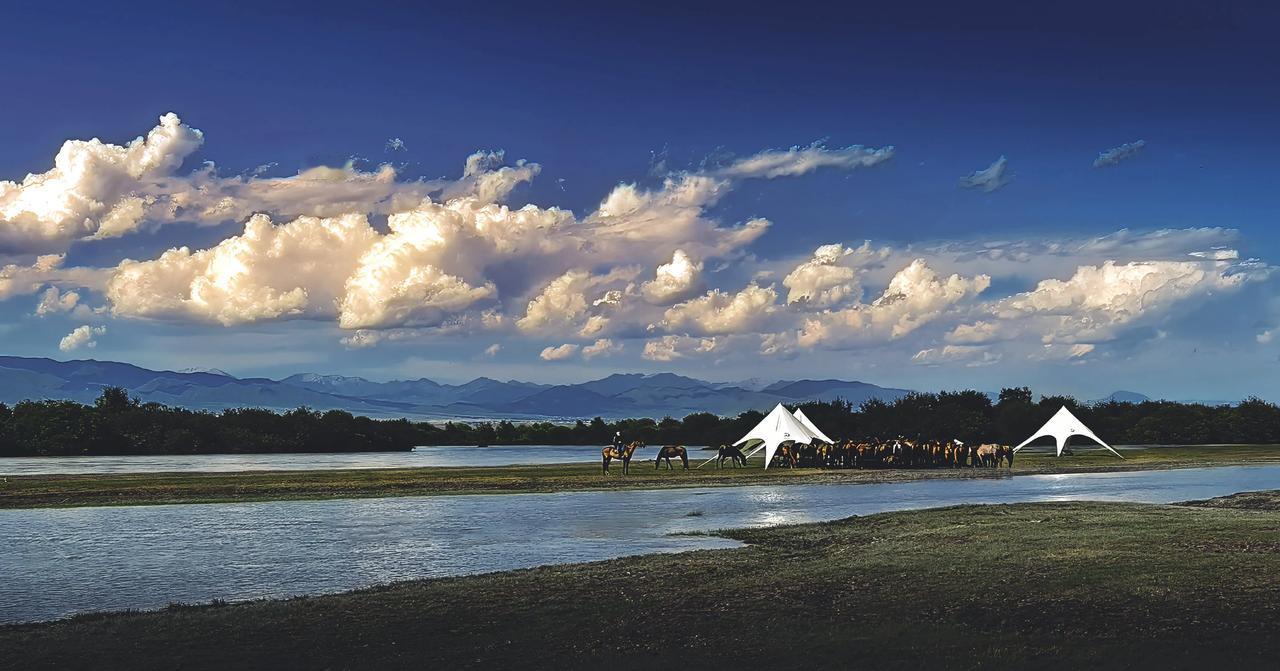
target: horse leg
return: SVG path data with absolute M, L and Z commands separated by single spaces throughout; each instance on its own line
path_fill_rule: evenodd
M 608 470 L 610 459 L 606 456 L 602 457 L 603 465 L 603 474 L 606 475 L 609 473 L 609 468 Z
M 683 464 L 683 470 L 689 470 L 689 462 L 687 454 L 682 454 L 681 457 Z

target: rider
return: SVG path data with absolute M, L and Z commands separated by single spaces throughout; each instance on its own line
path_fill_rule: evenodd
M 617 431 L 613 440 L 613 446 L 621 455 L 623 448 L 623 440 L 621 432 Z

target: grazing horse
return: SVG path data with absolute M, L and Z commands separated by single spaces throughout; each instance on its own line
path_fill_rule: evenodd
M 984 467 L 994 467 L 998 465 L 997 457 L 999 445 L 994 444 L 982 444 L 977 447 L 974 463 L 975 466 L 980 465 Z
M 744 467 L 746 466 L 746 458 L 741 449 L 735 446 L 722 445 L 718 448 L 717 465 L 718 468 L 723 468 L 723 463 L 726 459 L 730 460 L 732 466 L 737 467 L 739 464 Z
M 635 441 L 619 449 L 612 446 L 607 446 L 602 449 L 603 472 L 606 476 L 609 472 L 609 465 L 612 460 L 617 459 L 622 461 L 624 475 L 629 474 L 629 464 L 633 455 L 637 448 L 643 447 L 643 443 L 639 441 Z
M 665 459 L 669 470 L 672 469 L 671 458 L 676 457 L 682 461 L 684 470 L 688 470 L 689 464 L 686 447 L 680 445 L 667 445 L 660 448 L 655 459 L 655 471 L 659 468 L 663 459 Z

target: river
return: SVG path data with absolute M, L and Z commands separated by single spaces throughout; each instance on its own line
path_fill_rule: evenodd
M 689 489 L 425 497 L 223 504 L 0 510 L 0 623 L 49 619 L 86 611 L 155 608 L 174 602 L 201 602 L 217 598 L 231 600 L 335 592 L 397 580 L 466 574 L 650 553 L 736 546 L 728 539 L 671 535 L 717 529 L 819 521 L 880 512 L 960 504 L 1069 500 L 1100 500 L 1163 503 L 1280 487 L 1280 465 L 1127 472 L 929 480 L 894 484 L 753 486 Z
M 24 457 L 0 457 L 0 476 L 17 475 L 50 475 L 175 472 L 214 472 L 435 467 L 467 467 L 588 463 L 599 463 L 601 446 L 535 445 L 513 446 L 421 446 L 404 452 L 337 453 L 159 455 Z M 690 457 L 695 464 L 713 456 L 714 452 L 706 451 L 700 446 L 689 446 Z M 636 460 L 652 460 L 656 453 L 656 445 L 637 450 Z M 1146 446 L 1117 446 L 1118 450 L 1147 449 Z
M 0 476 L 11 475 L 189 472 L 220 472 L 280 470 L 363 469 L 452 466 L 457 467 L 559 464 L 564 463 L 595 463 L 601 459 L 601 446 L 523 445 L 482 447 L 466 446 L 424 446 L 401 452 L 262 454 L 237 454 L 21 457 L 0 458 Z M 652 459 L 656 452 L 656 446 L 639 450 L 636 458 Z M 690 455 L 693 460 L 704 454 L 698 447 L 690 447 Z

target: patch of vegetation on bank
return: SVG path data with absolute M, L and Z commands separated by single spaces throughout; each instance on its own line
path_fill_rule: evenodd
M 78 617 L 61 622 L 0 628 L 0 646 L 12 668 L 426 668 L 941 668 L 1264 668 L 1280 655 L 1280 552 L 1280 516 L 1236 509 L 1105 503 L 1041 503 L 950 508 L 881 514 L 829 523 L 723 532 L 750 544 L 746 548 L 651 556 L 401 584 L 332 596 Z M 1212 547 L 1263 547 L 1263 551 L 1219 552 Z
M 1182 505 L 1210 508 L 1229 508 L 1249 510 L 1280 511 L 1280 490 L 1253 492 L 1240 493 L 1232 495 L 1204 500 L 1187 502 Z
M 761 468 L 757 458 L 750 468 L 715 469 L 713 465 L 691 470 L 654 470 L 652 459 L 633 461 L 630 475 L 622 477 L 616 464 L 611 475 L 602 476 L 599 463 L 532 466 L 314 470 L 306 471 L 254 471 L 235 473 L 161 473 L 9 476 L 0 480 L 0 509 L 37 507 L 201 503 L 439 495 L 520 493 L 684 487 L 737 486 L 759 484 L 863 484 L 940 478 L 1006 477 L 1017 475 L 1145 470 L 1152 469 L 1280 463 L 1280 446 L 1193 446 L 1127 450 L 1124 462 L 1098 449 L 1060 458 L 1044 454 L 1018 454 L 1014 468 L 815 469 Z

